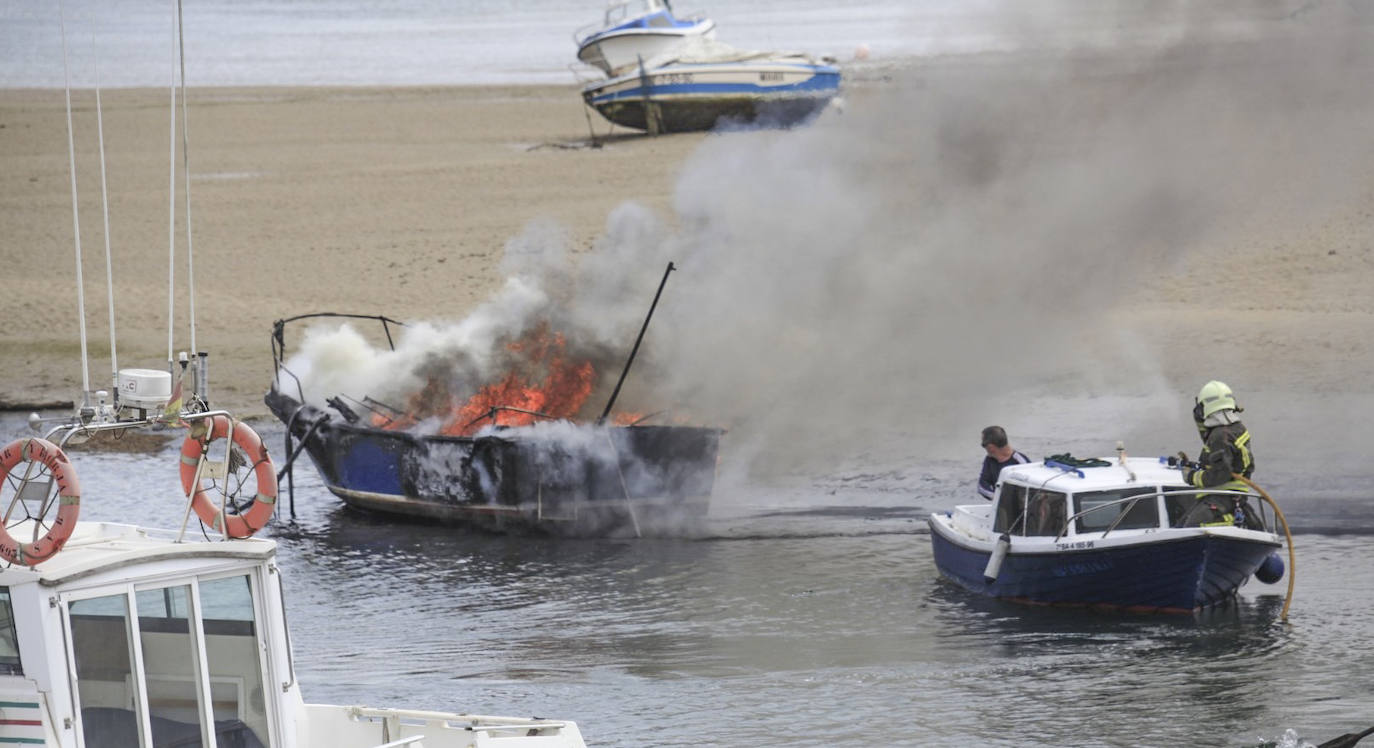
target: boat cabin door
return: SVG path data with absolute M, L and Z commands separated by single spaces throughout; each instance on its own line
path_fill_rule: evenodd
M 151 584 L 121 584 L 59 595 L 62 606 L 78 743 L 85 748 L 147 748 L 182 746 L 263 748 L 276 744 L 264 676 L 266 664 L 261 639 L 260 605 L 254 573 L 242 573 Z

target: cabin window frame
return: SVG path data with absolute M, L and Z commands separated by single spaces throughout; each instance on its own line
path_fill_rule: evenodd
M 1060 502 L 1060 527 L 1067 518 L 1067 508 L 1070 504 L 1073 493 L 1042 485 L 1036 486 L 1010 482 L 1001 482 L 995 498 L 993 532 L 999 535 L 1003 533 L 1018 537 L 1056 537 L 1057 532 L 1046 533 L 1043 527 L 1038 527 L 1036 532 L 1028 533 L 1028 506 L 1038 501 L 1046 500 Z M 1017 496 L 1009 496 L 1008 491 L 1015 491 Z M 1007 502 L 1015 502 L 1015 507 L 1009 506 Z
M 0 653 L 0 676 L 24 676 L 24 671 L 21 651 L 19 644 L 13 606 L 13 598 L 9 586 L 0 586 L 0 641 L 4 646 L 13 650 L 13 655 Z
M 264 597 L 267 592 L 261 565 L 222 567 L 207 572 L 161 575 L 155 578 L 103 584 L 58 593 L 74 732 L 79 746 L 85 746 L 85 739 L 72 620 L 71 606 L 81 601 L 103 598 L 123 598 L 132 692 L 141 748 L 154 745 L 151 732 L 151 711 L 148 700 L 148 675 L 142 640 L 141 617 L 137 602 L 139 592 L 189 586 L 187 619 L 188 633 L 195 651 L 196 660 L 192 665 L 197 687 L 198 714 L 202 746 L 218 746 L 215 734 L 209 654 L 206 650 L 205 618 L 200 593 L 200 583 L 247 576 L 252 606 L 254 649 L 258 658 L 267 734 L 258 736 L 270 748 L 281 745 L 282 718 L 275 694 L 275 668 L 269 653 L 271 632 L 265 618 L 269 608 Z
M 1128 524 L 1129 514 L 1112 530 L 1157 530 L 1169 526 L 1167 509 L 1163 502 L 1163 490 L 1159 484 L 1150 484 L 1124 488 L 1080 491 L 1072 495 L 1074 515 L 1086 511 L 1081 502 L 1082 497 L 1113 493 L 1118 495 L 1112 501 L 1122 500 L 1138 494 L 1152 494 L 1152 499 L 1142 499 L 1140 503 L 1131 509 L 1131 512 L 1141 511 L 1140 506 L 1152 507 L 1154 523 L 1148 526 L 1132 524 Z M 1073 523 L 1073 531 L 1079 535 L 1101 533 L 1109 528 L 1119 515 L 1108 510 L 1077 517 Z M 1094 514 L 1109 517 L 1108 521 L 1091 527 L 1085 526 L 1084 519 Z

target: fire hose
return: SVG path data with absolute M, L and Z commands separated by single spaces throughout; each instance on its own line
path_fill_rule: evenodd
M 1291 532 L 1285 517 L 1278 505 L 1264 490 L 1247 478 L 1237 473 L 1233 473 L 1232 477 L 1242 482 L 1248 486 L 1273 508 L 1277 517 L 1282 524 L 1287 542 L 1289 561 L 1288 573 L 1289 581 L 1287 592 L 1281 614 L 1281 620 L 1286 621 L 1293 594 L 1295 579 L 1295 554 Z

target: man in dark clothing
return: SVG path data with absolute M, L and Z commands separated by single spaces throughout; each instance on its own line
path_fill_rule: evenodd
M 1212 381 L 1204 385 L 1196 401 L 1194 416 L 1203 445 L 1196 468 L 1185 464 L 1183 468 L 1183 481 L 1195 487 L 1242 491 L 1248 491 L 1250 486 L 1232 476 L 1237 473 L 1249 479 L 1254 469 L 1254 461 L 1250 446 L 1250 434 L 1238 416 L 1242 409 L 1237 405 L 1230 387 L 1219 381 Z M 1242 497 L 1222 494 L 1201 495 L 1182 520 L 1182 526 L 1228 525 L 1233 524 L 1260 529 L 1259 518 Z
M 985 499 L 992 500 L 1001 470 L 1008 466 L 1030 462 L 1026 455 L 1010 447 L 1005 430 L 999 426 L 990 426 L 982 430 L 981 443 L 986 452 L 978 482 L 978 492 Z

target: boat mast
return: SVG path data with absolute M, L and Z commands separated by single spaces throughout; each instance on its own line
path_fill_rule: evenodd
M 190 350 L 197 353 L 196 335 L 195 292 L 192 235 L 191 205 L 189 165 L 189 144 L 185 66 L 184 61 L 184 23 L 181 0 L 176 0 L 177 4 L 176 20 L 177 24 L 178 54 L 181 93 L 183 177 L 184 186 L 187 245 L 187 266 L 190 325 Z
M 59 1 L 59 12 L 64 68 L 64 80 L 69 157 L 69 165 L 75 245 L 77 299 L 80 343 L 82 364 L 82 414 L 86 413 L 90 407 L 90 391 L 88 363 L 87 337 L 84 310 L 84 286 L 82 272 L 82 255 L 78 211 L 78 198 L 75 168 L 74 141 L 71 106 L 71 90 L 68 53 L 65 29 L 65 16 L 63 3 Z
M 179 0 L 173 0 L 172 6 L 173 14 L 172 37 L 173 65 L 170 93 L 169 182 L 169 248 L 168 293 L 168 371 L 175 379 L 174 362 L 174 308 L 175 292 L 174 281 L 175 247 L 176 120 L 177 77 L 178 21 Z
M 116 343 L 116 332 L 110 232 L 106 167 L 103 133 L 103 113 L 101 101 L 98 59 L 96 65 L 96 106 L 101 172 L 101 186 L 107 278 L 107 294 L 109 321 L 111 368 L 111 383 L 116 393 L 118 390 L 118 371 Z

